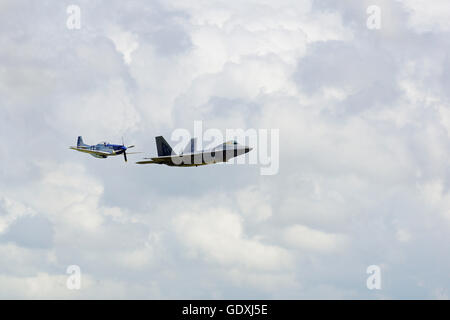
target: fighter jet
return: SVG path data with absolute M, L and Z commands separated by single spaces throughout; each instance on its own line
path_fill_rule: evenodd
M 127 154 L 126 150 L 135 146 L 133 145 L 125 147 L 123 143 L 120 145 L 111 144 L 106 142 L 102 142 L 95 145 L 88 145 L 84 143 L 82 138 L 83 137 L 79 136 L 77 142 L 77 147 L 71 146 L 70 149 L 82 152 L 87 153 L 94 157 L 99 158 L 106 158 L 109 156 L 114 156 L 123 154 L 125 162 L 127 162 Z
M 155 137 L 157 147 L 158 157 L 146 158 L 142 161 L 136 162 L 138 164 L 164 164 L 170 166 L 174 166 L 187 167 L 211 164 L 221 162 L 225 162 L 234 157 L 247 153 L 253 149 L 249 147 L 240 145 L 235 141 L 229 141 L 219 145 L 214 148 L 206 150 L 196 151 L 196 139 L 194 138 L 190 140 L 190 141 L 182 153 L 178 155 L 175 153 L 167 142 L 162 136 Z

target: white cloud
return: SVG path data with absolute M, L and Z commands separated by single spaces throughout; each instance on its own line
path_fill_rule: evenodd
M 236 195 L 237 203 L 243 215 L 251 221 L 260 222 L 265 221 L 272 216 L 272 209 L 270 205 L 270 199 L 268 199 L 269 195 L 259 190 L 253 186 L 242 190 L 239 190 Z
M 422 184 L 418 184 L 417 187 L 424 200 L 430 205 L 433 211 L 438 213 L 448 220 L 450 223 L 450 193 L 446 190 L 444 185 L 441 180 L 434 180 Z
M 116 26 L 111 26 L 108 33 L 110 38 L 114 43 L 116 50 L 123 55 L 124 62 L 129 65 L 132 61 L 132 53 L 139 48 L 138 38 L 135 34 L 121 30 Z
M 415 30 L 421 32 L 425 32 L 432 31 L 436 32 L 441 31 L 450 31 L 450 22 L 448 18 L 450 15 L 450 9 L 446 0 L 435 0 L 432 4 L 419 0 L 398 0 L 410 13 L 408 21 L 409 25 Z
M 290 245 L 300 249 L 309 250 L 315 252 L 332 252 L 341 249 L 345 245 L 346 241 L 345 236 L 337 234 L 323 232 L 323 231 L 313 229 L 306 226 L 300 225 L 294 225 L 287 228 L 283 235 L 285 241 Z
M 251 270 L 262 271 L 280 270 L 291 267 L 292 263 L 292 258 L 286 250 L 280 247 L 272 245 L 266 245 L 255 239 L 249 238 L 244 234 L 242 222 L 238 215 L 221 208 L 209 210 L 204 213 L 183 213 L 177 216 L 174 220 L 174 225 L 181 241 L 191 253 L 198 254 L 208 261 L 216 262 L 223 266 L 239 266 Z
M 100 141 L 100 137 L 111 136 L 119 137 L 125 133 L 135 130 L 139 127 L 141 119 L 140 115 L 134 104 L 133 99 L 127 91 L 126 85 L 124 81 L 116 78 L 108 80 L 96 91 L 87 93 L 74 99 L 70 99 L 63 101 L 61 107 L 56 110 L 52 117 L 52 126 L 63 126 L 68 128 L 75 125 L 80 135 L 83 135 L 86 143 L 95 144 Z M 93 141 L 90 139 L 98 139 Z
M 409 242 L 411 240 L 411 236 L 410 232 L 404 229 L 398 229 L 396 233 L 396 238 L 397 236 L 398 241 L 405 243 Z
M 23 216 L 28 215 L 34 215 L 35 213 L 31 208 L 27 207 L 21 203 L 4 196 L 0 197 L 0 234 L 6 231 L 6 230 L 14 221 Z
M 65 274 L 55 275 L 41 272 L 32 276 L 20 277 L 0 275 L 0 285 L 3 289 L 0 293 L 1 299 L 84 299 L 88 298 L 93 299 L 103 298 L 118 299 L 129 299 L 130 293 L 142 292 L 148 299 L 158 299 L 160 296 L 159 288 L 154 284 L 145 286 L 137 284 L 132 286 L 125 282 L 111 281 L 97 281 L 88 274 L 82 274 L 81 281 L 81 288 L 78 290 L 69 290 L 66 285 L 67 280 L 69 275 Z

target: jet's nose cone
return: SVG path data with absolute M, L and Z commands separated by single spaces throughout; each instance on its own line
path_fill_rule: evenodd
M 245 153 L 251 152 L 250 151 L 254 148 L 249 147 L 245 147 Z

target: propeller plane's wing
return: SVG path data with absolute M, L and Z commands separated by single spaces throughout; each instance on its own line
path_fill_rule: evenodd
M 72 149 L 78 151 L 83 152 L 100 156 L 108 156 L 112 154 L 110 153 L 97 150 L 92 150 L 85 148 L 70 147 L 70 149 Z

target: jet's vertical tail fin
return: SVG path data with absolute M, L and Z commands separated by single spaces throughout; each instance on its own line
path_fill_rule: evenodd
M 172 149 L 165 139 L 161 136 L 157 136 L 159 137 L 155 137 L 157 148 L 158 155 L 159 157 L 164 156 L 169 156 L 173 154 L 174 154 Z
M 192 138 L 188 144 L 186 146 L 183 152 L 183 154 L 191 154 L 195 152 L 196 148 L 196 142 L 197 138 Z
M 80 136 L 79 135 L 77 142 L 77 147 L 79 147 L 86 146 L 86 145 L 83 141 L 82 137 Z

